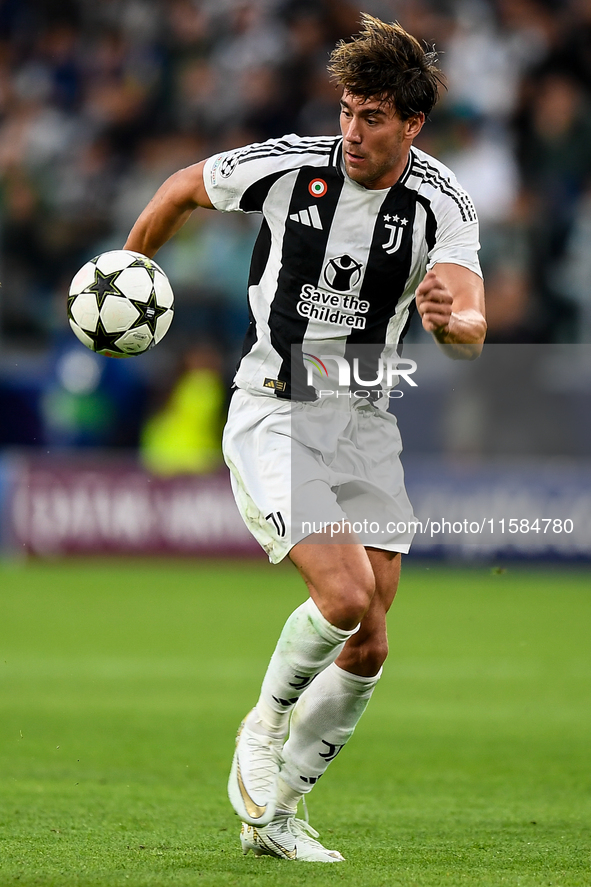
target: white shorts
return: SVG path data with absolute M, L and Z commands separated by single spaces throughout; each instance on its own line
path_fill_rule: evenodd
M 353 532 L 364 546 L 405 553 L 409 550 L 416 522 L 406 493 L 400 455 L 402 444 L 395 417 L 365 402 L 355 407 L 344 401 L 328 409 L 315 403 L 292 402 L 254 394 L 238 388 L 233 395 L 223 439 L 224 458 L 231 472 L 232 487 L 239 510 L 248 528 L 274 563 L 281 561 L 298 542 L 314 533 L 326 530 L 321 542 L 342 542 L 343 527 Z

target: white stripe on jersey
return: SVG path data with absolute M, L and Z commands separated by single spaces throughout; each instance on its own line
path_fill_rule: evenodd
M 325 270 L 330 261 L 346 255 L 361 266 L 360 276 L 346 292 L 347 297 L 359 297 L 368 262 L 376 216 L 387 195 L 387 190 L 368 190 L 346 178 L 333 219 L 325 252 L 323 267 Z M 324 340 L 348 335 L 351 329 L 340 324 L 332 324 L 311 319 L 305 334 L 305 341 Z M 329 282 L 321 277 L 316 283 L 319 288 L 330 290 Z M 360 196 L 368 210 L 363 214 L 359 212 Z M 341 313 L 355 315 L 355 311 L 343 307 Z
M 289 205 L 292 193 L 299 171 L 295 170 L 280 178 L 271 188 L 263 206 L 263 214 L 269 222 L 273 241 L 268 261 L 259 285 L 249 287 L 248 295 L 250 306 L 256 323 L 257 341 L 247 356 L 247 360 L 242 360 L 234 381 L 240 387 L 260 387 L 261 381 L 260 376 L 262 367 L 265 376 L 276 379 L 279 374 L 283 359 L 271 346 L 271 334 L 269 326 L 269 317 L 272 303 L 266 293 L 275 291 L 282 265 L 282 255 L 281 246 L 285 229 L 286 217 L 282 209 Z

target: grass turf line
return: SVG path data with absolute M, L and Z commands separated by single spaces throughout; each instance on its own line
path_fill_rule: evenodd
M 589 887 L 590 855 L 589 694 L 591 679 L 589 572 L 512 569 L 498 576 L 487 569 L 408 566 L 390 620 L 391 659 L 372 702 L 352 741 L 310 796 L 310 816 L 325 843 L 344 852 L 345 865 L 322 866 L 240 856 L 238 825 L 224 793 L 236 726 L 257 694 L 264 668 L 286 615 L 303 597 L 303 586 L 293 568 L 263 565 L 123 562 L 75 563 L 1 567 L 0 687 L 0 887 L 48 887 L 236 885 L 351 885 L 367 887 L 437 887 L 441 885 Z

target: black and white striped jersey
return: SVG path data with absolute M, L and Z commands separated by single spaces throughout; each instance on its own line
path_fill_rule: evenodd
M 294 134 L 213 156 L 205 163 L 204 182 L 212 204 L 221 211 L 262 212 L 263 222 L 253 253 L 248 285 L 250 322 L 234 384 L 251 392 L 286 398 L 308 399 L 303 367 L 291 366 L 292 345 L 301 345 L 303 351 L 319 353 L 322 343 L 341 344 L 344 352 L 348 346 L 396 344 L 404 337 L 414 305 L 414 291 L 428 269 L 439 263 L 456 263 L 480 274 L 477 218 L 471 200 L 447 167 L 413 147 L 404 173 L 394 187 L 370 191 L 349 178 L 343 170 L 341 137 L 300 137 Z

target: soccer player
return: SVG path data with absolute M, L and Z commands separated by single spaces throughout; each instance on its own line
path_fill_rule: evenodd
M 398 585 L 401 554 L 408 551 L 413 532 L 404 529 L 412 519 L 399 459 L 400 439 L 384 386 L 353 392 L 353 398 L 322 398 L 314 382 L 314 366 L 328 377 L 327 364 L 341 366 L 365 345 L 378 357 L 401 341 L 415 306 L 425 329 L 456 358 L 473 358 L 480 352 L 486 331 L 482 277 L 478 261 L 478 225 L 472 203 L 448 168 L 412 146 L 436 100 L 440 75 L 435 56 L 397 24 L 388 24 L 364 13 L 361 33 L 333 50 L 328 70 L 342 88 L 339 137 L 302 137 L 291 135 L 220 154 L 174 174 L 163 184 L 132 229 L 126 247 L 152 257 L 197 208 L 262 213 L 262 226 L 253 254 L 248 287 L 250 319 L 224 437 L 224 452 L 241 516 L 274 563 L 288 556 L 304 578 L 310 597 L 288 617 L 263 679 L 260 697 L 239 728 L 228 788 L 231 803 L 242 821 L 242 850 L 291 860 L 337 862 L 344 857 L 319 843 L 318 834 L 295 815 L 299 804 L 350 738 L 377 684 L 387 652 L 386 617 Z M 380 533 L 352 532 L 350 521 L 362 523 L 369 513 L 380 524 Z M 297 521 L 294 515 L 296 497 L 298 509 L 321 522 Z

